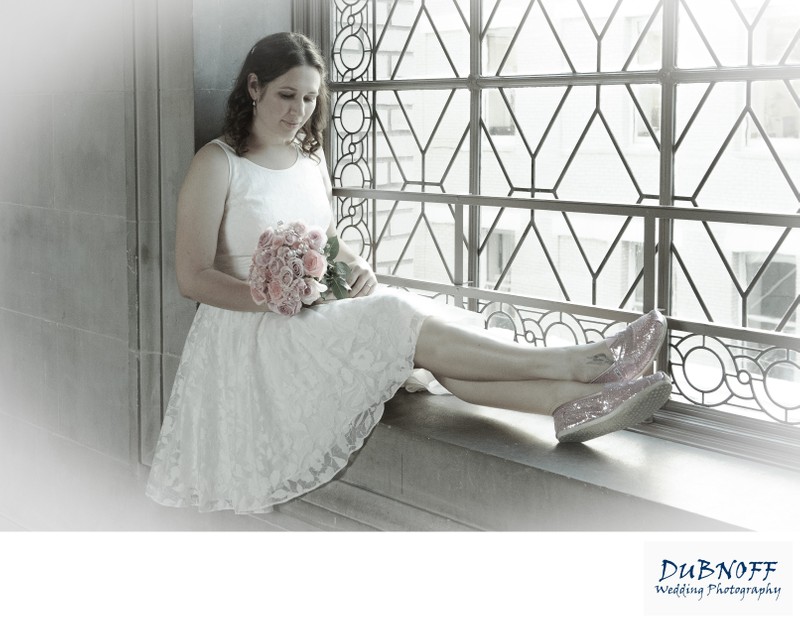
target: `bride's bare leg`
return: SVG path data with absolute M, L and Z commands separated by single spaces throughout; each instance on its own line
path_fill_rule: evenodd
M 436 317 L 429 317 L 423 322 L 418 339 L 415 355 L 415 364 L 430 371 L 438 377 L 452 378 L 470 381 L 505 381 L 546 379 L 575 381 L 587 383 L 609 368 L 614 360 L 612 352 L 604 341 L 583 345 L 564 347 L 533 347 L 497 338 L 486 331 L 448 323 Z
M 469 403 L 524 412 L 551 415 L 555 409 L 563 404 L 598 392 L 601 388 L 594 384 L 571 381 L 540 380 L 520 381 L 487 381 L 479 382 L 437 377 L 440 383 L 457 397 Z

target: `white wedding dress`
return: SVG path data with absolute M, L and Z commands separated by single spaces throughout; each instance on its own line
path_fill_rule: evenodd
M 166 506 L 194 506 L 203 511 L 231 509 L 239 513 L 268 512 L 274 505 L 288 501 L 329 481 L 347 465 L 350 455 L 360 448 L 381 417 L 384 403 L 408 380 L 413 371 L 413 356 L 421 324 L 436 308 L 451 309 L 415 295 L 381 287 L 374 295 L 328 303 L 304 309 L 293 318 L 271 313 L 236 312 L 200 304 L 188 335 L 159 437 L 145 493 L 155 501 Z M 326 167 L 299 153 L 294 166 L 284 170 L 269 170 L 241 157 L 218 139 L 215 143 L 227 153 L 230 166 L 230 185 L 220 230 L 215 268 L 245 280 L 259 235 L 266 227 L 298 220 L 326 228 L 330 219 L 330 206 L 323 177 Z

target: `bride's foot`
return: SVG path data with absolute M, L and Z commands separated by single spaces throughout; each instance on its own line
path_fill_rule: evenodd
M 608 383 L 635 379 L 645 372 L 652 363 L 663 343 L 667 332 L 667 325 L 665 317 L 657 310 L 653 310 L 630 324 L 621 332 L 604 340 L 614 359 L 613 364 L 590 382 L 595 383 Z
M 671 392 L 671 381 L 665 373 L 659 372 L 641 379 L 606 384 L 600 391 L 589 396 L 568 402 L 555 409 L 553 413 L 556 436 L 559 442 L 581 442 L 640 423 L 648 418 L 667 401 Z

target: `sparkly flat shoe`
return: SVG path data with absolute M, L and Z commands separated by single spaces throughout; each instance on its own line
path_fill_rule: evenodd
M 655 374 L 634 380 L 606 384 L 600 392 L 566 403 L 557 408 L 553 413 L 556 436 L 559 442 L 581 442 L 640 423 L 649 417 L 668 400 L 672 386 L 669 376 L 660 371 Z
M 616 359 L 611 367 L 595 378 L 591 383 L 607 383 L 635 379 L 644 373 L 655 357 L 663 344 L 667 331 L 667 325 L 665 317 L 657 310 L 653 310 L 627 326 L 623 331 L 605 340 Z

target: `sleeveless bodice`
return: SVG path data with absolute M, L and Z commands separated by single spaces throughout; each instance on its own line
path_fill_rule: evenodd
M 260 235 L 267 227 L 299 220 L 309 225 L 315 225 L 327 230 L 331 217 L 331 208 L 324 185 L 315 179 L 327 174 L 321 164 L 297 150 L 297 159 L 291 167 L 281 170 L 268 169 L 236 154 L 231 147 L 219 139 L 211 141 L 224 149 L 229 162 L 230 182 L 219 233 L 215 262 L 215 268 L 240 279 L 247 279 L 251 260 Z

